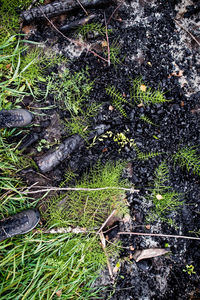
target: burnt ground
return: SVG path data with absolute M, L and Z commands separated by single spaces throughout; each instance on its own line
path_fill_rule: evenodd
M 200 57 L 199 48 L 200 36 L 199 27 L 200 17 L 198 1 L 187 0 L 175 1 L 154 1 L 142 0 L 130 1 L 126 0 L 118 9 L 107 27 L 113 31 L 109 35 L 109 43 L 116 42 L 120 47 L 119 59 L 122 63 L 109 66 L 104 62 L 93 55 L 81 49 L 76 49 L 65 39 L 49 26 L 46 21 L 35 23 L 31 33 L 29 33 L 29 39 L 43 43 L 43 47 L 50 52 L 63 55 L 69 59 L 68 68 L 72 71 L 78 71 L 88 66 L 91 80 L 95 80 L 94 88 L 91 94 L 91 100 L 103 104 L 97 117 L 92 120 L 92 128 L 100 124 L 109 125 L 112 132 L 117 133 L 123 132 L 129 138 L 133 138 L 142 152 L 162 152 L 163 154 L 143 161 L 136 159 L 135 150 L 127 144 L 120 152 L 117 144 L 111 139 L 103 139 L 90 148 L 84 147 L 78 151 L 54 170 L 41 176 L 32 170 L 25 170 L 23 176 L 29 184 L 34 183 L 36 179 L 43 185 L 57 185 L 62 181 L 65 171 L 69 166 L 80 174 L 99 159 L 103 162 L 110 160 L 127 160 L 129 167 L 125 175 L 136 188 L 140 189 L 140 194 L 127 194 L 132 220 L 132 231 L 183 235 L 192 235 L 200 229 L 200 182 L 199 177 L 173 163 L 172 156 L 183 146 L 199 146 L 199 118 L 200 98 L 199 86 L 200 82 Z M 137 263 L 131 258 L 131 251 L 125 249 L 121 254 L 121 265 L 114 288 L 110 285 L 108 294 L 103 297 L 107 299 L 200 299 L 200 262 L 199 241 L 167 238 L 133 236 L 123 235 L 121 239 L 124 247 L 132 246 L 136 249 L 141 249 L 157 247 L 162 249 L 168 242 L 171 253 L 167 258 L 163 256 L 147 259 Z M 145 215 L 149 209 L 147 203 L 146 198 L 153 183 L 154 171 L 164 159 L 170 168 L 170 184 L 176 192 L 183 194 L 184 204 L 177 213 L 172 214 L 177 227 L 172 227 L 164 223 L 154 221 L 149 230 L 145 227 Z M 160 89 L 165 92 L 165 97 L 172 101 L 161 104 L 138 107 L 137 105 L 125 107 L 127 118 L 123 117 L 116 109 L 110 111 L 111 99 L 104 90 L 109 85 L 115 85 L 128 100 L 129 94 L 130 78 L 134 78 L 141 76 L 145 84 L 155 89 Z M 61 141 L 66 138 L 66 132 L 61 122 L 66 114 L 58 108 L 47 110 L 41 110 L 43 115 L 36 116 L 33 131 L 40 139 L 45 138 L 52 143 L 56 138 Z M 104 12 L 108 20 L 117 5 L 113 4 L 95 9 L 87 9 L 96 15 L 95 21 L 99 22 L 104 25 Z M 24 105 L 30 107 L 53 105 L 53 98 L 50 94 L 45 102 L 35 102 L 30 98 L 24 98 Z M 68 20 L 72 21 L 84 16 L 83 10 L 77 10 L 67 15 Z M 36 153 L 37 142 L 24 151 L 32 152 L 34 159 L 49 150 L 44 149 L 42 153 Z M 189 275 L 183 271 L 186 265 L 193 265 L 196 273 Z M 147 115 L 157 126 L 146 123 L 139 118 L 143 114 Z M 65 22 L 65 18 L 55 18 L 54 22 L 59 26 Z M 90 37 L 89 42 L 96 43 L 100 37 Z M 73 37 L 73 31 L 66 36 Z

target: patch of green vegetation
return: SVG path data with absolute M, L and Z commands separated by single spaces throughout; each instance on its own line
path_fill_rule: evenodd
M 183 272 L 185 272 L 189 275 L 191 276 L 192 274 L 196 274 L 196 272 L 194 270 L 194 266 L 192 265 L 186 265 L 185 269 L 183 269 Z
M 114 42 L 110 44 L 109 49 L 110 60 L 111 64 L 113 64 L 115 68 L 118 64 L 119 66 L 122 62 L 119 57 L 120 55 L 120 47 L 117 41 L 114 41 Z M 107 47 L 103 47 L 105 48 L 104 53 L 106 58 L 108 58 L 108 49 Z
M 90 33 L 97 34 L 103 36 L 107 35 L 106 34 L 106 27 L 101 24 L 97 23 L 92 23 L 88 24 L 85 24 L 81 26 L 76 30 L 76 34 L 80 34 L 83 38 L 84 39 L 86 39 L 88 34 Z M 112 30 L 110 29 L 108 29 L 108 33 L 112 32 Z
M 34 97 L 38 90 L 37 83 L 40 81 L 45 82 L 46 80 L 43 74 L 44 70 L 51 65 L 55 63 L 55 58 L 51 61 L 48 56 L 43 54 L 42 51 L 32 45 L 32 48 L 25 46 L 25 40 L 21 40 L 19 36 L 13 36 L 4 42 L 5 43 L 0 44 L 0 65 L 1 69 L 0 76 L 1 83 L 0 84 L 0 109 L 4 108 L 9 109 L 13 106 L 15 106 L 22 101 L 24 95 L 32 94 Z M 9 49 L 12 48 L 12 53 L 7 55 L 7 49 Z
M 112 100 L 112 104 L 122 115 L 123 116 L 127 118 L 127 114 L 125 108 L 127 106 L 133 106 L 133 102 L 135 102 L 135 104 L 142 105 L 148 105 L 152 104 L 163 103 L 171 100 L 169 100 L 165 99 L 164 94 L 164 93 L 158 90 L 154 91 L 150 88 L 144 85 L 144 84 L 140 78 L 137 78 L 133 80 L 132 81 L 130 89 L 130 97 L 126 99 L 126 98 L 123 97 L 123 93 L 121 91 L 117 90 L 115 86 L 108 86 L 106 89 L 106 93 L 110 96 Z M 141 119 L 146 122 L 150 124 L 155 125 L 150 119 L 145 116 L 142 116 Z
M 52 299 L 61 297 L 63 299 L 98 299 L 99 288 L 92 287 L 102 268 L 106 263 L 106 258 L 102 250 L 97 236 L 92 237 L 68 234 L 58 235 L 59 236 L 45 235 L 35 233 L 20 237 L 16 237 L 9 241 L 2 241 L 0 247 L 0 259 L 1 295 L 2 300 L 14 299 L 18 300 L 27 299 Z M 108 247 L 108 254 L 112 249 Z
M 107 131 L 106 133 L 97 138 L 96 137 L 94 138 L 92 143 L 91 143 L 90 147 L 94 146 L 96 144 L 96 140 L 101 141 L 102 141 L 106 138 L 112 138 L 115 143 L 119 146 L 119 153 L 126 145 L 135 149 L 137 155 L 137 159 L 142 160 L 147 160 L 163 154 L 163 152 L 151 152 L 145 153 L 140 150 L 135 142 L 133 138 L 129 138 L 122 132 L 114 134 L 112 131 Z
M 123 116 L 127 118 L 127 115 L 125 110 L 124 107 L 125 104 L 128 104 L 128 102 L 122 95 L 122 93 L 113 86 L 109 86 L 106 88 L 106 92 L 110 97 L 111 95 L 112 100 L 112 104 L 122 115 Z
M 136 144 L 135 143 L 135 147 L 134 145 L 137 154 L 137 158 L 140 160 L 147 160 L 163 154 L 162 152 L 152 152 L 154 151 L 145 153 L 141 151 L 140 151 Z
M 6 41 L 4 40 L 15 34 L 20 31 L 19 30 L 20 22 L 19 17 L 20 11 L 27 8 L 32 2 L 32 0 L 1 0 L 0 13 L 0 43 Z
M 72 73 L 67 67 L 62 74 L 57 74 L 53 73 L 51 77 L 49 77 L 48 92 L 54 95 L 54 100 L 57 106 L 68 111 L 69 113 L 69 118 L 67 119 L 65 124 L 67 128 L 69 134 L 77 134 L 81 135 L 86 140 L 89 133 L 90 122 L 90 118 L 94 117 L 98 112 L 101 105 L 94 103 L 89 103 L 89 99 L 90 93 L 93 87 L 94 82 L 90 82 L 88 68 L 75 73 Z
M 54 198 L 50 200 L 47 219 L 50 226 L 79 226 L 89 228 L 94 228 L 101 225 L 111 213 L 116 208 L 118 213 L 122 215 L 127 212 L 127 206 L 125 200 L 125 195 L 123 191 L 116 189 L 104 189 L 106 190 L 82 191 L 72 191 Z M 90 188 L 117 187 L 122 187 L 127 183 L 123 180 L 120 180 L 122 171 L 124 167 L 124 164 L 117 162 L 116 164 L 108 163 L 104 166 L 99 163 L 93 168 L 92 168 L 88 174 L 84 174 L 82 180 L 76 184 L 75 188 Z
M 152 122 L 150 118 L 145 115 L 141 115 L 140 118 L 140 119 L 149 124 L 154 126 L 158 126 L 156 124 Z
M 24 187 L 24 185 L 17 173 L 22 168 L 29 167 L 32 162 L 31 158 L 27 158 L 19 154 L 21 153 L 16 149 L 16 145 L 12 144 L 9 144 L 4 140 L 3 135 L 6 135 L 5 130 L 1 130 L 0 143 L 0 205 L 0 209 L 1 217 L 5 217 L 9 215 L 17 212 L 22 209 L 36 205 L 35 201 L 31 202 L 28 201 L 28 197 L 20 191 L 20 188 Z
M 160 220 L 167 223 L 172 226 L 174 226 L 175 225 L 173 220 L 169 216 L 169 214 L 178 210 L 183 203 L 184 202 L 180 201 L 181 195 L 178 193 L 172 190 L 172 189 L 169 185 L 168 187 L 169 177 L 169 171 L 167 166 L 165 162 L 162 162 L 159 166 L 155 171 L 154 187 L 151 192 L 151 194 L 149 198 L 152 202 L 153 204 L 151 211 L 146 218 L 147 222 L 152 222 Z
M 48 88 L 49 92 L 53 94 L 55 98 L 56 105 L 60 106 L 62 109 L 64 108 L 74 115 L 78 115 L 80 113 L 84 114 L 84 108 L 88 103 L 90 93 L 93 87 L 93 82 L 90 82 L 88 68 L 85 69 L 78 72 L 72 73 L 67 67 L 63 72 L 58 74 L 53 73 L 49 79 Z
M 181 149 L 173 156 L 173 158 L 175 163 L 177 164 L 182 168 L 186 168 L 187 171 L 200 176 L 200 157 L 198 153 L 197 154 L 197 149 L 194 147 L 185 147 Z
M 133 101 L 137 104 L 143 104 L 144 106 L 147 105 L 167 102 L 170 101 L 165 98 L 163 92 L 159 90 L 155 90 L 155 91 L 151 88 L 146 86 L 142 80 L 141 78 L 134 78 L 136 79 L 132 80 L 130 90 L 130 97 L 131 101 Z

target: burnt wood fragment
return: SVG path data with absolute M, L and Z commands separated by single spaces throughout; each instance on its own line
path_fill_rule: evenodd
M 81 8 L 79 3 L 75 0 L 59 0 L 61 1 L 56 1 L 52 3 L 46 5 L 33 8 L 34 9 L 24 11 L 21 15 L 21 18 L 25 20 L 25 21 L 29 23 L 33 21 L 42 20 L 40 19 L 45 19 L 45 16 L 50 19 L 51 18 L 67 12 L 72 10 Z M 80 1 L 83 6 L 87 8 L 91 8 L 102 5 L 107 5 L 111 4 L 114 0 L 82 0 Z
M 86 17 L 82 18 L 78 20 L 62 26 L 58 29 L 62 32 L 67 32 L 71 30 L 76 29 L 78 27 L 87 23 L 92 19 L 95 18 L 96 15 L 92 14 L 94 15 L 90 15 Z

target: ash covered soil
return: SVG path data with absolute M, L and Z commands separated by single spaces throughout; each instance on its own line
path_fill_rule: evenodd
M 174 163 L 172 157 L 180 148 L 195 146 L 199 154 L 200 102 L 200 54 L 199 50 L 200 36 L 199 28 L 200 22 L 199 6 L 198 1 L 152 1 L 139 0 L 125 2 L 87 10 L 97 15 L 95 20 L 104 25 L 104 12 L 107 20 L 114 14 L 108 25 L 108 29 L 113 29 L 109 34 L 109 44 L 116 43 L 120 46 L 119 58 L 122 63 L 110 66 L 105 62 L 79 47 L 75 47 L 44 21 L 36 23 L 29 39 L 43 43 L 43 47 L 49 51 L 66 56 L 68 60 L 68 68 L 73 72 L 89 67 L 90 80 L 94 80 L 94 88 L 90 96 L 91 101 L 95 101 L 102 104 L 100 111 L 96 117 L 92 119 L 92 129 L 99 125 L 106 125 L 114 134 L 122 133 L 129 139 L 133 139 L 142 153 L 159 152 L 163 154 L 144 160 L 137 159 L 136 150 L 128 143 L 119 150 L 119 145 L 110 138 L 97 139 L 92 147 L 83 147 L 65 160 L 56 168 L 38 179 L 41 185 L 58 185 L 63 179 L 65 170 L 69 167 L 80 174 L 100 159 L 103 163 L 107 161 L 125 160 L 129 163 L 124 176 L 128 177 L 131 184 L 141 191 L 137 194 L 127 194 L 132 220 L 129 230 L 138 232 L 172 234 L 194 236 L 200 229 L 200 181 L 198 176 Z M 110 285 L 108 293 L 103 298 L 108 299 L 200 299 L 200 242 L 196 240 L 138 236 L 121 235 L 123 246 L 136 249 L 157 248 L 164 248 L 167 242 L 171 255 L 146 259 L 136 263 L 132 256 L 132 250 L 124 250 L 121 254 L 121 265 L 117 275 L 114 287 Z M 182 195 L 183 204 L 178 211 L 171 214 L 176 226 L 171 226 L 164 222 L 154 222 L 147 228 L 145 216 L 150 208 L 146 199 L 153 184 L 155 170 L 163 160 L 167 162 L 170 175 L 169 184 L 174 190 Z M 123 117 L 115 107 L 106 92 L 106 87 L 113 85 L 121 92 L 125 99 L 129 99 L 130 79 L 134 79 L 140 76 L 146 86 L 165 92 L 165 98 L 171 101 L 160 104 L 142 106 L 136 104 L 123 106 L 128 117 Z M 62 141 L 67 137 L 62 121 L 67 115 L 62 109 L 57 108 L 49 110 L 43 110 L 44 116 L 37 116 L 33 128 L 34 134 L 51 142 L 56 138 Z M 54 103 L 50 94 L 44 102 L 35 103 L 31 98 L 25 98 L 24 105 L 33 107 L 37 105 L 45 107 Z M 85 16 L 84 10 L 77 10 L 67 15 L 70 22 Z M 26 170 L 23 175 L 29 184 L 34 183 L 36 174 L 31 170 Z M 183 271 L 186 265 L 193 265 L 195 273 L 191 275 Z M 34 145 L 26 149 L 27 152 L 33 151 L 33 156 L 36 160 L 45 153 L 34 154 Z M 90 37 L 88 43 L 96 43 L 99 37 Z M 140 118 L 144 115 L 150 119 L 153 124 L 148 123 Z M 58 27 L 66 19 L 54 19 Z M 73 31 L 66 36 L 73 38 Z

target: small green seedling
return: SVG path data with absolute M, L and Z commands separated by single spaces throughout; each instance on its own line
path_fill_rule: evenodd
M 194 270 L 194 266 L 192 265 L 186 265 L 186 268 L 182 270 L 184 271 L 182 272 L 187 272 L 187 274 L 191 276 L 192 274 L 196 274 L 196 272 Z

